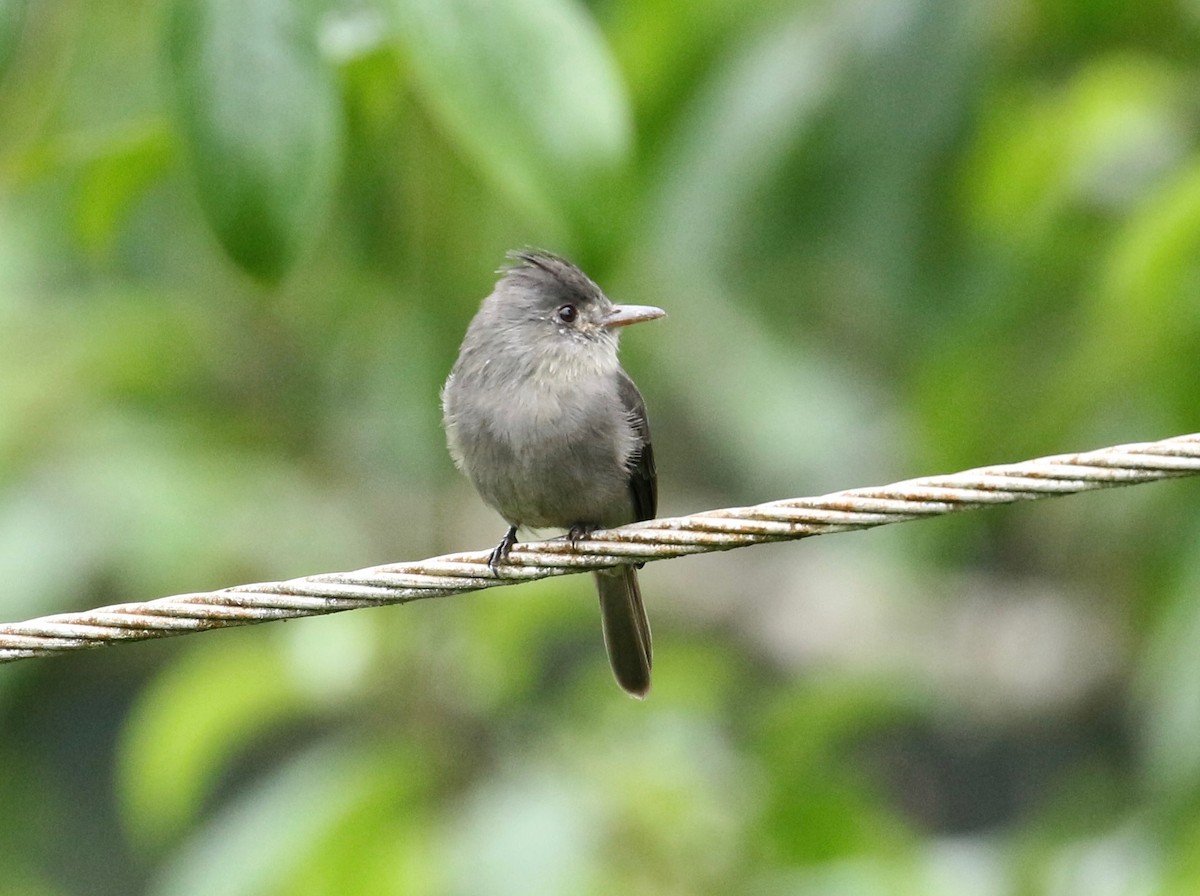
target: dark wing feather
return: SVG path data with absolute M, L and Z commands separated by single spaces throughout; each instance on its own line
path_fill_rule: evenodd
M 649 426 L 644 401 L 637 387 L 624 371 L 620 369 L 617 380 L 620 397 L 640 438 L 636 454 L 631 458 L 629 488 L 636 521 L 653 519 L 657 512 L 657 479 Z

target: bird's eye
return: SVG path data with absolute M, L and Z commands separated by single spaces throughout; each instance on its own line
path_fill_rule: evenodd
M 574 322 L 578 315 L 577 308 L 571 304 L 565 304 L 557 309 L 557 315 L 562 322 L 569 324 Z

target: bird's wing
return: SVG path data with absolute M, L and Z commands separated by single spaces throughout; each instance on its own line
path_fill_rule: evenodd
M 653 519 L 657 512 L 657 479 L 649 426 L 644 401 L 637 387 L 622 369 L 618 374 L 618 388 L 620 396 L 639 437 L 638 446 L 630 462 L 630 472 L 629 487 L 636 521 Z

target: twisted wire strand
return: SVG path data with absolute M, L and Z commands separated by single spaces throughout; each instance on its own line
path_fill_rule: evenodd
M 319 574 L 281 582 L 250 584 L 0 624 L 0 663 L 129 641 L 145 640 L 213 629 L 408 602 L 612 566 L 622 562 L 645 562 L 757 544 L 859 529 L 997 505 L 1198 474 L 1200 470 L 1200 432 L 1152 442 L 1125 445 L 902 481 L 888 486 L 856 488 L 816 497 L 781 500 L 747 507 L 718 509 L 681 517 L 658 519 L 597 532 L 572 546 L 562 538 L 516 545 L 496 577 L 488 567 L 489 551 L 450 554 L 421 561 L 383 565 L 350 572 Z

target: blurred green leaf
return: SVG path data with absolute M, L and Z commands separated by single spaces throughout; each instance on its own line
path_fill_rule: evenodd
M 551 219 L 561 213 L 562 194 L 581 196 L 625 162 L 631 147 L 631 122 L 625 89 L 607 46 L 591 18 L 574 0 L 395 0 L 399 12 L 402 38 L 420 92 L 443 125 L 496 183 L 534 212 Z
M 1081 328 L 1075 382 L 1083 382 L 1099 370 L 1110 385 L 1118 380 L 1147 387 L 1147 401 L 1154 383 L 1185 381 L 1195 373 L 1196 352 L 1200 347 L 1200 308 L 1194 300 L 1200 279 L 1200 164 L 1192 163 L 1171 176 L 1132 213 L 1113 241 L 1100 274 L 1100 289 L 1086 325 Z M 1167 389 L 1163 397 L 1168 398 L 1174 393 Z
M 130 718 L 119 755 L 119 787 L 126 821 L 136 840 L 145 843 L 160 843 L 193 821 L 226 764 L 259 733 L 277 726 L 281 720 L 296 713 L 303 702 L 278 652 L 264 646 L 260 639 L 233 638 L 198 645 L 157 678 L 142 694 Z
M 865 735 L 911 713 L 911 695 L 896 693 L 879 683 L 818 682 L 780 695 L 775 704 L 761 711 L 755 738 L 768 777 L 762 843 L 769 846 L 772 857 L 794 863 L 845 859 L 861 853 L 904 849 L 909 842 L 902 822 L 893 815 L 862 770 L 863 760 L 854 756 L 852 747 Z
M 663 23 L 673 18 L 678 8 L 674 0 L 640 0 L 640 2 L 608 4 L 602 14 L 637 108 L 639 134 L 646 130 L 655 132 L 672 123 L 671 107 L 706 68 L 717 61 L 710 50 L 723 36 L 754 21 L 764 7 L 771 8 L 770 0 L 745 0 L 736 4 L 723 0 L 695 0 L 688 4 L 688 28 L 664 28 Z
M 1104 272 L 1105 295 L 1097 316 L 1108 320 L 1114 329 L 1123 329 L 1129 322 L 1116 316 L 1132 312 L 1147 313 L 1162 325 L 1171 319 L 1165 313 L 1173 302 L 1192 298 L 1200 252 L 1200 165 L 1193 164 L 1182 168 L 1147 199 L 1130 219 L 1116 241 Z
M 374 893 L 433 894 L 445 891 L 439 886 L 448 875 L 447 864 L 429 860 L 442 850 L 436 805 L 429 798 L 441 784 L 436 759 L 423 749 L 406 749 L 406 745 L 391 741 L 364 749 L 360 745 L 334 744 L 317 748 L 317 758 L 334 756 L 335 768 L 322 768 L 318 775 L 332 778 L 338 786 L 322 813 L 325 823 L 277 890 L 282 896 L 339 896 L 349 893 Z
M 79 191 L 76 227 L 80 239 L 85 248 L 101 257 L 109 256 L 122 230 L 121 225 L 131 206 L 142 193 L 160 179 L 173 157 L 173 145 L 161 126 L 142 129 L 102 145 L 102 151 L 87 167 L 83 174 Z
M 284 0 L 176 0 L 171 15 L 169 34 L 170 68 L 180 129 L 188 145 L 203 208 L 224 249 L 246 270 L 261 279 L 276 280 L 288 270 L 304 243 L 324 221 L 330 204 L 339 154 L 339 100 L 330 71 L 319 56 L 314 25 L 303 4 Z
M 163 864 L 147 892 L 164 896 L 207 896 L 213 894 L 256 896 L 272 893 L 324 892 L 305 886 L 299 888 L 288 880 L 310 861 L 314 852 L 329 842 L 329 837 L 361 803 L 392 792 L 380 786 L 388 776 L 388 766 L 379 755 L 339 742 L 321 744 L 295 757 L 278 762 L 272 774 L 256 786 L 246 790 Z M 362 892 L 383 892 L 384 875 L 376 873 Z M 353 848 L 357 843 L 343 841 L 343 848 Z
M 1181 127 L 1181 90 L 1171 69 L 1154 60 L 1130 56 L 1105 59 L 1082 70 L 1056 92 L 1034 91 L 1023 85 L 1009 87 L 1009 94 L 997 98 L 988 119 L 983 122 L 974 160 L 964 184 L 969 193 L 966 209 L 977 224 L 1033 251 L 1041 251 L 1052 228 L 1062 223 L 1062 216 L 1087 208 L 1112 209 L 1138 201 L 1185 148 L 1186 138 Z

